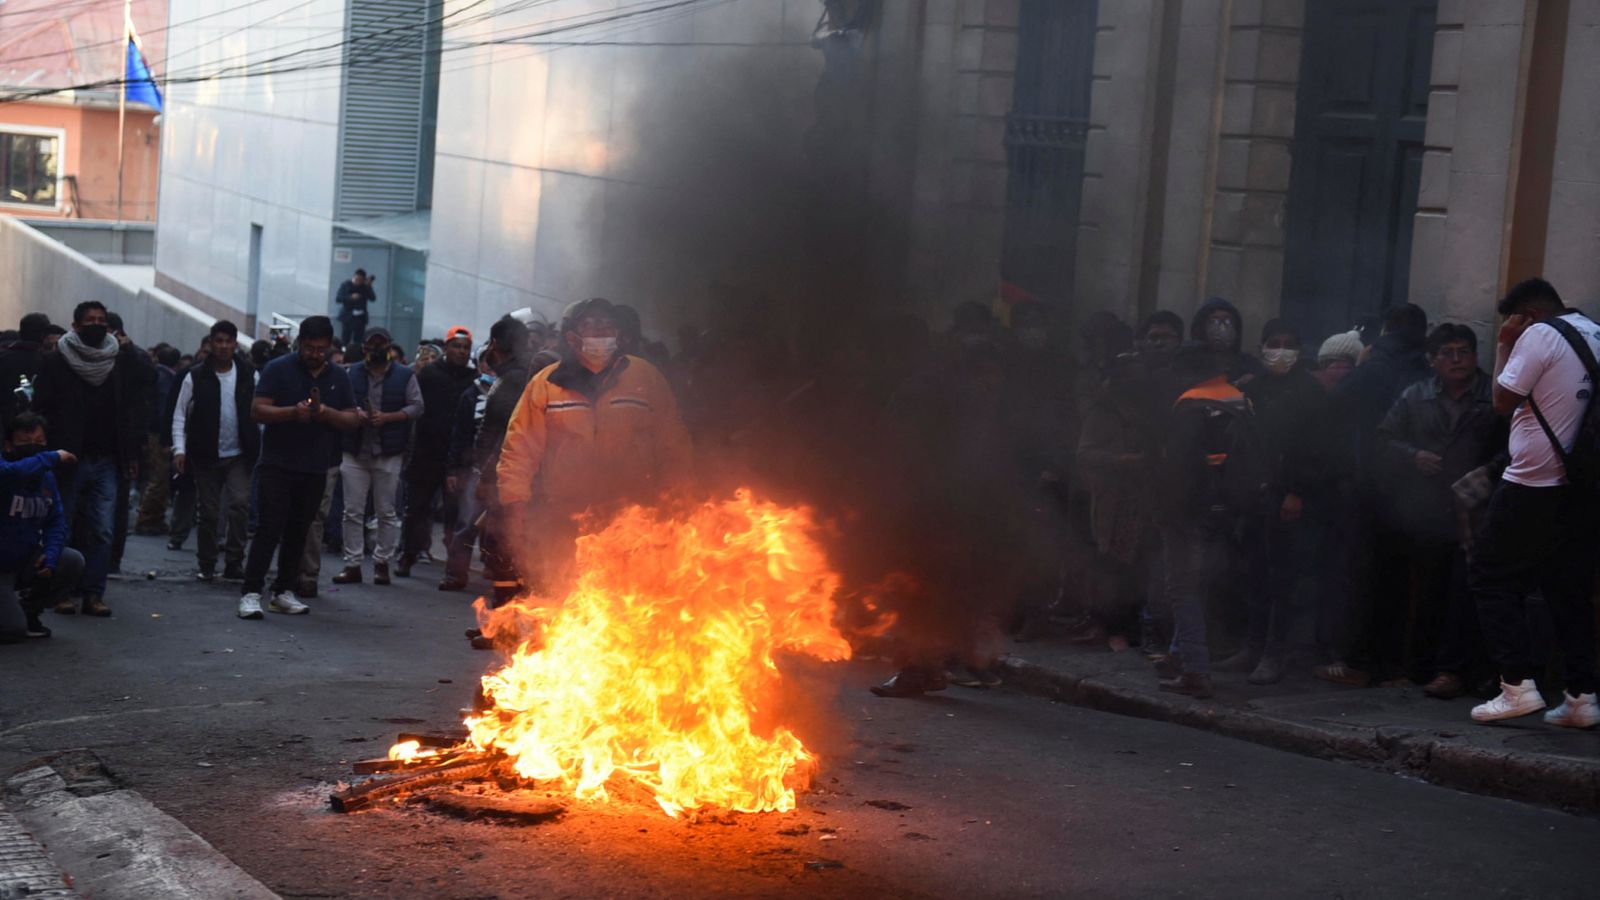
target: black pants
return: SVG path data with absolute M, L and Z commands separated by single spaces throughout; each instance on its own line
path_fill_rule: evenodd
M 278 558 L 277 573 L 271 593 L 292 590 L 296 587 L 308 532 L 319 508 L 327 477 L 326 471 L 311 473 L 292 472 L 272 465 L 259 465 L 259 486 L 260 518 L 247 555 L 242 593 L 261 593 L 275 551 Z
M 1487 672 L 1487 661 L 1476 610 L 1468 585 L 1466 556 L 1458 543 L 1419 542 L 1416 547 L 1417 606 L 1409 656 L 1416 674 L 1426 678 L 1445 671 L 1473 680 Z
M 119 572 L 124 553 L 129 529 L 130 499 L 132 483 L 120 470 L 116 488 L 117 493 L 114 509 L 113 532 L 111 548 L 110 572 Z
M 443 494 L 441 516 L 447 537 L 455 529 L 457 514 L 457 498 L 445 488 L 446 468 L 443 462 L 412 457 L 405 476 L 406 503 L 402 545 L 402 557 L 412 561 L 423 552 L 430 549 L 432 543 L 433 501 L 437 494 Z
M 364 314 L 359 317 L 340 318 L 342 334 L 341 343 L 349 359 L 358 359 L 361 355 L 361 347 L 364 340 L 367 324 L 367 316 Z
M 1476 540 L 1468 577 L 1486 643 L 1503 680 L 1513 684 L 1536 676 L 1540 655 L 1527 620 L 1528 597 L 1537 589 L 1541 590 L 1564 658 L 1566 689 L 1572 695 L 1596 691 L 1594 628 L 1591 594 L 1595 575 L 1593 502 L 1568 486 L 1536 488 L 1501 482 L 1492 496 L 1482 533 Z

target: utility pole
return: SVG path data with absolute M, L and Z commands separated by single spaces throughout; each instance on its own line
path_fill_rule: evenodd
M 124 34 L 121 44 L 121 52 L 123 76 L 120 80 L 117 161 L 117 196 L 116 209 L 117 219 L 120 223 L 124 218 L 124 159 L 126 99 L 127 91 L 128 46 L 132 39 L 133 29 L 131 18 L 131 0 L 124 0 Z

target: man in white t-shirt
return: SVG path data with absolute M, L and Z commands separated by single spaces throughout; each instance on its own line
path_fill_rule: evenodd
M 1493 398 L 1496 413 L 1512 416 L 1509 444 L 1511 460 L 1491 498 L 1484 528 L 1474 546 L 1469 579 L 1484 635 L 1501 676 L 1501 694 L 1471 711 L 1475 721 L 1494 721 L 1530 714 L 1546 707 L 1533 676 L 1543 666 L 1526 621 L 1526 597 L 1541 589 L 1563 649 L 1566 695 L 1561 705 L 1544 716 L 1548 723 L 1585 729 L 1600 724 L 1600 705 L 1596 704 L 1595 641 L 1591 596 L 1595 575 L 1594 504 L 1582 489 L 1568 485 L 1563 457 L 1572 448 L 1595 387 L 1582 359 L 1555 323 L 1565 323 L 1600 356 L 1600 325 L 1567 308 L 1552 285 L 1540 278 L 1514 285 L 1497 309 L 1506 319 L 1499 332 Z
M 192 471 L 198 508 L 198 578 L 208 583 L 214 579 L 218 553 L 219 519 L 226 524 L 224 579 L 243 579 L 251 474 L 259 449 L 259 430 L 249 414 L 255 388 L 254 373 L 242 357 L 236 358 L 237 328 L 231 321 L 217 321 L 210 330 L 211 350 L 206 359 L 188 370 L 179 386 L 173 413 L 172 435 L 175 471 Z M 220 515 L 226 500 L 226 518 Z

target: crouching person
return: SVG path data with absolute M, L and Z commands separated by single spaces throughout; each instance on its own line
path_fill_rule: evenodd
M 52 471 L 57 465 L 74 463 L 77 457 L 66 451 L 46 450 L 46 420 L 34 413 L 21 413 L 7 425 L 0 464 L 0 501 L 6 514 L 0 522 L 0 642 L 13 642 L 27 638 L 48 638 L 52 632 L 40 622 L 40 611 L 64 598 L 76 587 L 84 569 L 84 558 L 76 551 L 65 547 L 66 529 L 57 483 Z

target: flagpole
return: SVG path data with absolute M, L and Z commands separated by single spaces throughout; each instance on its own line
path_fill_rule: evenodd
M 123 75 L 119 99 L 117 170 L 117 219 L 120 223 L 124 218 L 124 155 L 127 77 L 128 44 L 132 37 L 131 0 L 124 0 L 124 36 L 122 42 L 122 65 Z

